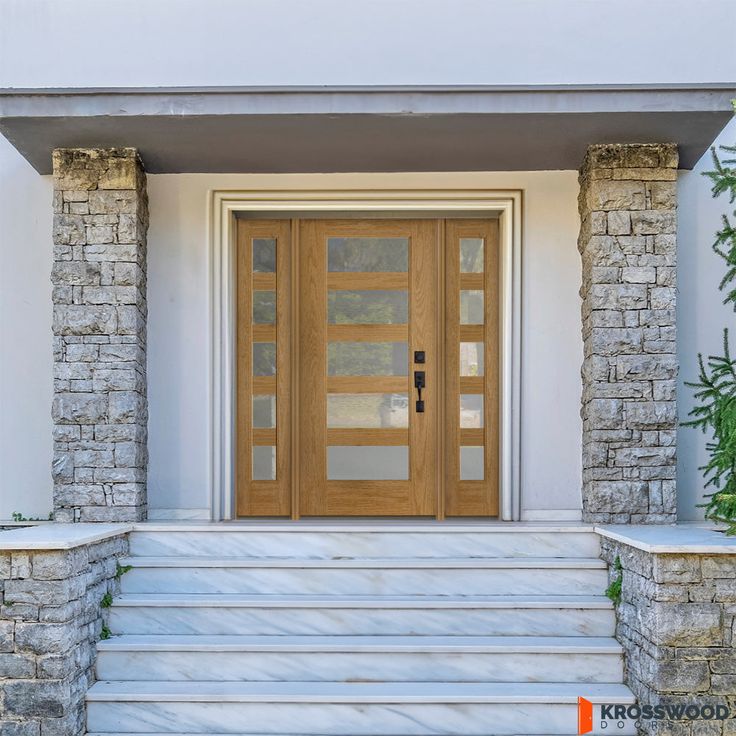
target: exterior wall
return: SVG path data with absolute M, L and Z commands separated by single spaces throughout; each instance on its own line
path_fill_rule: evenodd
M 617 579 L 616 560 L 620 560 L 622 571 L 621 600 L 617 608 L 617 636 L 626 653 L 626 681 L 641 705 L 710 703 L 727 705 L 733 711 L 736 701 L 736 656 L 734 652 L 734 615 L 736 600 L 736 556 L 726 554 L 652 554 L 622 543 L 602 539 L 602 557 L 608 563 L 611 579 Z M 643 720 L 641 732 L 645 734 L 733 734 L 732 722 L 712 721 L 704 731 L 702 722 L 693 724 L 687 720 L 661 723 Z
M 274 185 L 275 177 L 175 175 L 150 177 L 149 286 L 149 506 L 204 509 L 208 479 L 208 371 L 206 345 L 209 338 L 207 256 L 207 190 L 214 188 Z M 524 253 L 524 402 L 522 490 L 529 509 L 579 508 L 580 467 L 579 368 L 582 357 L 579 308 L 580 259 L 575 246 L 578 228 L 576 172 L 539 172 L 531 173 L 441 175 L 446 185 L 525 188 Z M 8 519 L 15 510 L 28 517 L 46 518 L 52 507 L 52 426 L 50 409 L 53 368 L 51 339 L 52 177 L 39 177 L 5 139 L 0 137 L 0 345 L 23 345 L 12 361 L 0 360 L 0 519 Z M 733 317 L 716 290 L 723 266 L 709 248 L 726 201 L 711 199 L 707 182 L 698 171 L 679 173 L 678 315 L 680 382 L 695 375 L 695 352 L 719 350 L 722 329 Z M 698 518 L 702 484 L 697 468 L 704 463 L 704 436 L 682 428 L 678 432 L 678 489 L 680 518 Z M 690 392 L 680 387 L 678 398 L 681 418 L 691 405 Z M 720 143 L 736 143 L 736 120 L 719 136 Z M 284 177 L 285 186 L 301 187 L 306 177 Z M 352 177 L 316 177 L 316 187 Z M 402 178 L 426 185 L 427 175 Z M 697 169 L 709 168 L 705 158 Z M 550 434 L 553 419 L 558 430 Z
M 252 0 L 157 0 L 108 0 L 104 14 L 94 0 L 74 0 L 70 2 L 5 0 L 0 31 L 0 87 L 150 86 L 201 85 L 312 85 L 587 84 L 719 82 L 736 80 L 736 58 L 722 50 L 731 48 L 736 9 L 731 0 L 711 0 L 695 3 L 680 0 L 493 0 L 404 0 L 357 0 L 346 13 L 342 0 L 281 0 L 269 3 Z M 110 34 L 108 18 L 125 17 L 125 34 Z M 67 42 L 79 34 L 78 18 L 85 18 L 85 43 L 74 45 Z M 605 54 L 601 50 L 620 49 L 625 43 L 625 52 Z
M 115 595 L 119 592 L 118 559 L 128 553 L 127 537 L 122 535 L 95 543 L 61 551 L 25 551 L 0 552 L 0 668 L 3 698 L 0 704 L 0 733 L 15 736 L 80 736 L 85 733 L 85 693 L 94 680 L 95 648 L 105 622 L 106 613 L 101 604 L 106 592 Z

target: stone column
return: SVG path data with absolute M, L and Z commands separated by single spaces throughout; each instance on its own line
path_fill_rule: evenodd
M 677 367 L 675 306 L 676 284 L 676 186 L 678 155 L 675 144 L 607 144 L 590 146 L 581 167 L 579 205 L 581 224 L 578 246 L 582 256 L 582 317 L 584 348 L 582 409 L 583 429 L 583 516 L 586 521 L 612 523 L 667 523 L 676 521 L 676 385 Z
M 54 398 L 53 405 L 54 439 L 53 473 L 55 520 L 60 521 L 131 521 L 146 518 L 147 418 L 146 375 L 146 240 L 148 217 L 145 173 L 135 148 L 114 149 L 63 149 L 54 151 L 54 264 L 53 268 Z

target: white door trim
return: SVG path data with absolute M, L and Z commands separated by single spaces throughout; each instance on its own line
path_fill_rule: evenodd
M 500 506 L 502 520 L 520 520 L 520 496 L 521 320 L 521 222 L 522 192 L 518 190 L 466 189 L 461 190 L 413 189 L 368 190 L 358 189 L 332 190 L 272 190 L 216 190 L 211 193 L 210 220 L 210 307 L 211 311 L 210 406 L 210 516 L 214 521 L 234 519 L 234 506 L 235 336 L 234 280 L 235 274 L 235 216 L 237 212 L 261 213 L 265 216 L 277 212 L 313 212 L 336 213 L 348 211 L 397 211 L 415 213 L 463 211 L 498 215 L 500 221 L 501 257 L 501 319 L 500 342 L 501 349 L 500 452 Z

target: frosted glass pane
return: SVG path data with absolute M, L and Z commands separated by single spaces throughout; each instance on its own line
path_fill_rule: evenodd
M 484 324 L 484 295 L 482 290 L 460 290 L 460 324 Z
M 327 351 L 328 375 L 341 376 L 408 376 L 408 344 L 404 342 L 359 342 L 341 341 L 339 342 L 329 342 Z
M 460 376 L 480 376 L 484 375 L 484 344 L 481 342 L 460 342 Z
M 460 480 L 484 480 L 484 446 L 460 446 Z
M 329 446 L 327 450 L 327 476 L 329 480 L 409 480 L 409 448 L 405 446 Z
M 409 242 L 407 238 L 328 238 L 328 271 L 333 272 L 408 272 L 408 262 Z
M 253 323 L 258 324 L 275 324 L 276 320 L 276 292 L 272 290 L 266 291 L 261 291 L 257 290 L 253 292 Z
M 484 268 L 484 242 L 483 238 L 460 238 L 460 271 L 463 273 L 476 273 L 483 272 Z
M 483 415 L 483 394 L 460 394 L 460 428 L 480 428 L 484 426 Z
M 255 342 L 253 345 L 253 376 L 273 376 L 276 372 L 276 344 L 272 342 Z
M 405 324 L 408 320 L 408 294 L 407 290 L 381 291 L 373 291 L 329 290 L 328 295 L 328 322 L 332 324 Z
M 253 272 L 261 272 L 274 273 L 276 270 L 276 240 L 268 238 L 257 238 L 252 240 L 253 258 Z
M 276 424 L 276 395 L 254 395 L 252 406 L 252 426 L 255 428 L 275 428 Z
M 337 428 L 341 427 L 352 428 L 407 428 L 409 424 L 409 404 L 408 393 L 374 394 L 327 394 L 327 427 Z
M 252 480 L 276 480 L 276 446 L 254 446 L 252 449 Z

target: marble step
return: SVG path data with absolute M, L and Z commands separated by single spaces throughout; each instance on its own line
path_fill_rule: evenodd
M 573 637 L 484 637 L 292 636 L 143 636 L 123 635 L 98 643 L 97 676 L 99 680 L 208 681 L 240 681 L 409 682 L 428 681 L 451 682 L 494 682 L 511 680 L 515 682 L 621 682 L 623 675 L 622 648 L 613 638 Z
M 595 558 L 566 558 L 404 559 L 369 560 L 357 559 L 328 560 L 314 559 L 270 559 L 195 557 L 132 557 L 121 560 L 121 565 L 131 565 L 132 569 L 121 577 L 122 593 L 196 593 L 286 594 L 417 595 L 533 595 L 557 594 L 561 591 L 576 595 L 600 595 L 608 584 L 605 563 Z
M 244 734 L 282 734 L 294 734 L 297 723 L 299 736 L 375 736 L 383 734 L 458 736 L 559 735 L 577 733 L 577 702 L 580 695 L 595 703 L 634 703 L 633 694 L 622 684 L 538 683 L 326 683 L 134 682 L 99 681 L 87 692 L 87 730 L 92 733 L 109 734 L 149 733 L 168 734 L 180 732 L 183 723 L 190 734 Z M 625 728 L 615 728 L 617 734 L 636 734 L 633 722 L 625 722 Z M 600 731 L 597 721 L 593 733 L 608 733 L 613 727 Z
M 472 525 L 452 522 L 439 526 L 425 525 L 347 525 L 342 522 L 338 525 L 267 524 L 256 528 L 236 524 L 219 525 L 215 532 L 205 525 L 181 526 L 148 524 L 137 527 L 130 536 L 130 554 L 137 556 L 195 556 L 216 554 L 221 557 L 291 558 L 298 557 L 324 559 L 360 558 L 515 557 L 598 557 L 600 540 L 591 527 L 514 524 L 512 528 L 499 524 Z
M 326 595 L 321 596 L 146 594 L 126 594 L 116 598 L 110 611 L 110 626 L 113 632 L 131 634 L 230 634 L 234 632 L 247 632 L 254 635 L 460 635 L 479 636 L 529 635 L 550 636 L 613 636 L 615 620 L 612 602 L 603 596 L 385 596 L 377 597 Z

